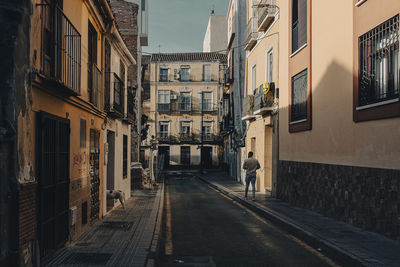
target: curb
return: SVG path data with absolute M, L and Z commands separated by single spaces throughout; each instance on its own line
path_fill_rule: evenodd
M 370 266 L 361 259 L 349 253 L 327 240 L 325 240 L 302 228 L 291 220 L 257 203 L 249 202 L 243 199 L 235 193 L 216 185 L 201 177 L 196 174 L 196 178 L 209 185 L 220 192 L 260 215 L 261 216 L 282 228 L 297 238 L 303 241 L 310 246 L 314 248 L 320 248 L 323 254 L 337 263 L 343 266 Z
M 159 183 L 161 187 L 160 190 L 160 199 L 158 205 L 158 207 L 156 223 L 151 243 L 147 259 L 147 262 L 145 266 L 150 267 L 155 266 L 155 262 L 159 255 L 159 250 L 161 242 L 162 232 L 162 224 L 164 205 L 164 197 L 165 199 L 164 189 L 165 185 L 164 180 L 163 180 Z

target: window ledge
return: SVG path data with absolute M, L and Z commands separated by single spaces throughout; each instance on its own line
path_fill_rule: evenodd
M 385 105 L 390 104 L 397 102 L 399 102 L 399 98 L 397 98 L 389 100 L 376 103 L 362 106 L 356 107 L 356 110 L 363 110 L 371 108 Z
M 303 120 L 292 121 L 288 124 L 295 124 L 302 123 L 307 121 L 307 119 L 301 119 Z
M 306 43 L 303 45 L 290 55 L 289 58 L 291 58 L 297 54 L 307 46 L 307 43 Z
M 358 7 L 360 6 L 368 0 L 360 0 L 356 2 L 355 6 Z

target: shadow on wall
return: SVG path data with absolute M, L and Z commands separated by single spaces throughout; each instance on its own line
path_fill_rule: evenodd
M 379 160 L 390 160 L 394 166 L 399 166 L 400 150 L 396 150 L 400 145 L 395 131 L 399 129 L 400 119 L 383 120 L 359 123 L 353 123 L 353 76 L 352 71 L 333 61 L 328 67 L 319 82 L 312 90 L 312 130 L 295 133 L 289 133 L 288 125 L 289 114 L 288 105 L 280 107 L 280 158 L 278 170 L 278 183 L 277 192 L 278 198 L 291 204 L 318 212 L 324 215 L 338 219 L 370 231 L 374 231 L 395 239 L 400 238 L 400 210 L 395 207 L 400 207 L 400 169 L 388 168 L 383 169 Z M 280 96 L 286 95 L 290 92 L 280 92 Z M 358 167 L 369 166 L 380 166 L 379 168 Z M 385 150 L 392 148 L 392 152 Z

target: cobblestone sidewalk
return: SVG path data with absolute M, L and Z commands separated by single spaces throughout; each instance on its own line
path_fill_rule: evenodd
M 131 198 L 126 201 L 126 210 L 119 207 L 114 210 L 103 219 L 97 222 L 86 232 L 71 246 L 66 248 L 47 264 L 47 266 L 145 266 L 151 245 L 158 219 L 160 219 L 159 212 L 163 195 L 163 184 L 157 190 L 140 190 L 134 191 Z
M 222 172 L 208 172 L 210 173 L 198 175 L 200 179 L 239 202 L 258 211 L 273 221 L 284 227 L 295 235 L 307 242 L 319 247 L 330 257 L 340 260 L 343 265 L 350 266 L 400 266 L 400 242 L 372 232 L 369 232 L 337 220 L 323 216 L 317 213 L 297 207 L 291 206 L 286 203 L 262 193 L 256 193 L 256 202 L 244 200 L 244 185 L 240 184 Z

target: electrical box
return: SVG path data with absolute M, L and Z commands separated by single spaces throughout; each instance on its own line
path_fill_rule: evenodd
M 77 207 L 75 206 L 74 206 L 69 209 L 69 227 L 74 226 L 77 221 L 78 213 Z

